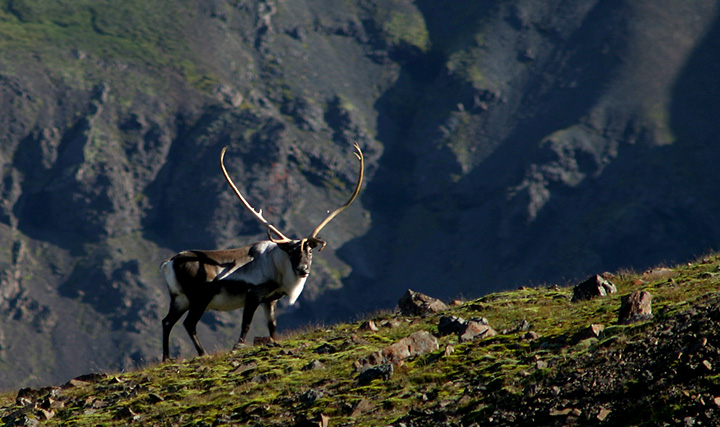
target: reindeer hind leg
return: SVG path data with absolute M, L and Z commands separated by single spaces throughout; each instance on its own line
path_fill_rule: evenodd
M 179 298 L 171 297 L 170 307 L 167 316 L 162 320 L 163 332 L 163 361 L 169 360 L 169 338 L 171 330 L 183 314 L 188 310 L 188 306 L 186 304 L 182 304 Z
M 204 356 L 206 353 L 198 337 L 196 329 L 197 325 L 205 311 L 207 303 L 204 304 L 190 305 L 188 314 L 183 323 L 184 326 L 191 338 L 199 356 Z

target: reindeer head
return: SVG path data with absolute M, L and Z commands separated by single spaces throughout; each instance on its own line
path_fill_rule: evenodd
M 284 242 L 278 243 L 278 247 L 287 254 L 294 273 L 298 278 L 305 278 L 310 275 L 312 260 L 312 250 L 314 247 L 309 244 L 305 239 L 301 240 L 295 240 L 288 242 Z

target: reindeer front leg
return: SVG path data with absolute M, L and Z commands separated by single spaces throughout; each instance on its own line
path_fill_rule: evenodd
M 270 338 L 274 341 L 276 341 L 276 333 L 277 319 L 276 310 L 277 300 L 267 302 L 263 303 L 267 320 L 267 325 L 269 333 Z
M 246 337 L 249 331 L 252 320 L 255 312 L 261 301 L 253 291 L 247 293 L 245 301 L 245 305 L 243 311 L 242 323 L 241 330 L 241 334 L 237 343 L 233 348 L 236 349 L 240 348 L 245 342 Z

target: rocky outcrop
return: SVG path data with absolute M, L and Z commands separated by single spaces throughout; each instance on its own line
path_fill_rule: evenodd
M 628 295 L 622 297 L 618 315 L 618 323 L 633 323 L 641 321 L 650 320 L 652 317 L 652 296 L 649 292 L 643 291 L 635 291 Z
M 447 309 L 447 305 L 441 301 L 437 299 L 421 293 L 408 289 L 398 302 L 398 307 L 402 315 L 409 316 L 421 316 L 436 313 Z
M 396 365 L 401 364 L 408 358 L 421 355 L 438 350 L 439 346 L 437 340 L 433 335 L 426 331 L 419 331 L 411 334 L 407 337 L 374 353 L 367 357 L 357 361 L 356 368 L 362 371 L 368 367 L 387 364 Z
M 440 318 L 438 325 L 438 331 L 439 335 L 457 334 L 460 342 L 470 341 L 476 339 L 491 337 L 498 334 L 489 324 L 488 320 L 484 318 L 466 320 L 460 317 L 454 316 L 444 316 Z
M 616 286 L 611 282 L 600 275 L 595 275 L 580 283 L 573 288 L 573 293 L 572 302 L 576 302 L 598 297 L 603 297 L 617 292 Z

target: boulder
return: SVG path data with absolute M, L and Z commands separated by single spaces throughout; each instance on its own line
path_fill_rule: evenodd
M 585 281 L 575 286 L 573 292 L 572 302 L 576 302 L 589 299 L 600 296 L 605 296 L 617 292 L 617 288 L 613 283 L 599 275 L 592 276 Z
M 417 292 L 408 289 L 398 303 L 398 307 L 402 315 L 409 316 L 421 316 L 436 313 L 447 309 L 448 308 L 446 304 L 439 300 Z
M 457 334 L 463 333 L 467 326 L 467 321 L 461 317 L 453 316 L 444 316 L 440 318 L 438 325 L 438 331 L 439 335 L 443 336 L 456 333 Z
M 486 318 L 466 320 L 460 317 L 454 316 L 443 316 L 438 323 L 438 331 L 439 335 L 457 334 L 460 342 L 463 342 L 497 335 L 497 333 L 489 324 Z
M 332 354 L 337 352 L 338 350 L 336 347 L 328 343 L 324 343 L 312 351 L 317 354 Z
M 418 331 L 405 338 L 374 353 L 367 357 L 356 362 L 356 368 L 363 370 L 365 367 L 386 364 L 393 364 L 398 365 L 403 363 L 407 359 L 411 357 L 425 354 L 439 349 L 439 345 L 437 340 L 433 335 L 426 331 Z
M 591 325 L 572 336 L 572 342 L 578 342 L 586 339 L 593 338 L 600 338 L 604 330 L 604 325 L 600 324 L 591 324 Z
M 394 369 L 392 364 L 382 364 L 377 366 L 369 366 L 362 370 L 357 379 L 359 385 L 361 386 L 370 384 L 373 380 L 381 378 L 387 381 L 393 373 Z
M 497 332 L 489 325 L 485 319 L 479 320 L 472 320 L 468 321 L 467 326 L 464 332 L 460 335 L 459 340 L 460 342 L 464 342 L 473 340 L 478 339 L 485 338 L 497 335 Z
M 299 396 L 298 399 L 304 406 L 310 406 L 318 399 L 324 396 L 324 392 L 322 390 L 311 388 L 306 391 Z
M 325 367 L 323 363 L 316 359 L 315 359 L 310 362 L 301 368 L 302 371 L 309 371 L 319 369 L 321 369 Z
M 623 297 L 622 296 L 620 310 L 619 308 L 618 322 L 626 324 L 652 319 L 652 307 L 651 309 L 652 296 L 650 293 L 643 291 L 636 291 Z
M 369 320 L 364 322 L 358 327 L 358 330 L 363 331 L 377 332 L 379 329 L 373 320 Z
M 350 406 L 349 416 L 352 418 L 355 418 L 363 414 L 370 412 L 375 409 L 375 406 L 370 399 L 363 398 L 351 405 Z M 392 368 L 391 364 L 389 367 Z

